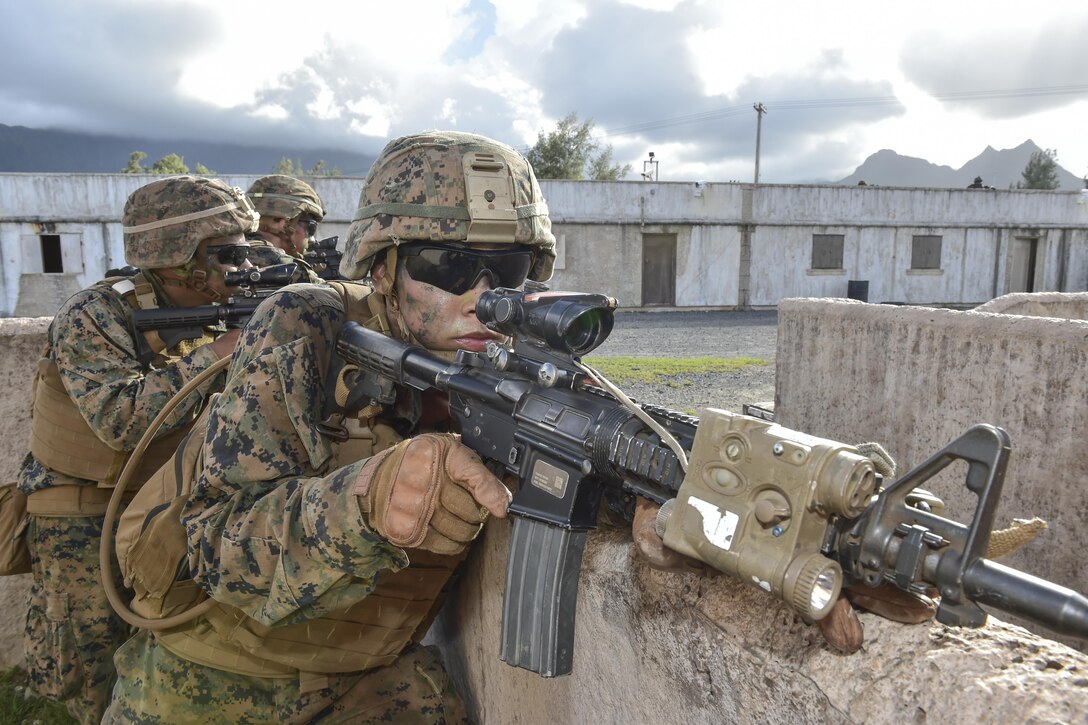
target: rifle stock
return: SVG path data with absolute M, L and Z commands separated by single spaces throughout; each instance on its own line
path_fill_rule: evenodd
M 393 384 L 446 391 L 464 443 L 493 468 L 515 475 L 518 481 L 510 508 L 513 527 L 504 598 L 500 656 L 504 661 L 548 677 L 568 674 L 572 669 L 578 577 L 587 532 L 595 527 L 601 501 L 630 519 L 637 495 L 663 504 L 657 526 L 667 546 L 701 560 L 779 598 L 813 620 L 826 615 L 845 581 L 874 586 L 889 581 L 906 590 L 920 591 L 932 585 L 942 590 L 941 622 L 976 627 L 986 622 L 979 603 L 1023 615 L 1060 633 L 1088 638 L 1088 600 L 1083 595 L 983 559 L 1008 453 L 1007 434 L 991 426 L 978 426 L 917 470 L 878 494 L 879 479 L 870 461 L 848 445 L 814 437 L 751 417 L 708 408 L 702 419 L 642 404 L 639 416 L 614 396 L 587 382 L 579 356 L 599 345 L 611 330 L 614 301 L 599 295 L 498 289 L 481 295 L 476 314 L 490 327 L 513 337 L 513 349 L 491 346 L 486 354 L 461 351 L 454 363 L 351 322 L 344 324 L 337 346 L 339 361 L 359 367 L 358 385 L 369 391 L 355 402 L 392 402 L 392 388 L 366 381 L 374 374 Z M 950 461 L 967 456 L 987 462 L 969 467 L 967 486 L 980 495 L 979 510 L 970 526 L 936 516 L 914 489 Z M 691 458 L 688 466 L 664 438 L 670 435 Z

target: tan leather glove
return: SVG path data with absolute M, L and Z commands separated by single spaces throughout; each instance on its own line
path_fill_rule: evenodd
M 489 513 L 504 518 L 511 498 L 509 490 L 487 470 L 477 455 L 459 442 L 458 437 L 447 434 L 424 434 L 407 440 L 372 457 L 360 472 L 353 491 L 360 498 L 360 506 L 371 528 L 391 543 L 402 548 L 415 548 L 446 555 L 459 554 L 478 534 Z
M 861 648 L 864 640 L 864 630 L 854 607 L 869 611 L 887 619 L 907 624 L 919 624 L 930 620 L 935 616 L 937 607 L 932 597 L 905 592 L 889 583 L 876 587 L 870 587 L 860 584 L 846 587 L 829 614 L 817 622 L 818 626 L 826 641 L 837 650 L 850 654 Z
M 835 649 L 845 654 L 852 654 L 860 649 L 864 641 L 864 630 L 856 612 L 849 601 L 845 596 L 840 596 L 828 614 L 816 623 L 826 642 Z
M 632 523 L 632 534 L 636 557 L 644 561 L 652 568 L 671 572 L 703 572 L 706 567 L 702 562 L 667 548 L 656 532 L 655 524 L 660 505 L 641 496 L 636 499 L 635 513 Z

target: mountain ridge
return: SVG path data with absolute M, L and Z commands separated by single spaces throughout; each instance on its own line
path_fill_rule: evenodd
M 883 149 L 872 154 L 848 176 L 833 183 L 837 185 L 857 185 L 864 181 L 866 185 L 942 188 L 966 188 L 981 176 L 983 185 L 999 189 L 1015 188 L 1016 183 L 1022 180 L 1022 172 L 1032 154 L 1043 150 L 1030 139 L 1011 149 L 995 149 L 989 145 L 977 156 L 971 159 L 958 169 L 943 165 L 938 165 L 921 158 L 900 155 L 891 149 Z M 1062 167 L 1059 162 L 1057 170 L 1060 190 L 1073 191 L 1084 188 L 1084 181 Z
M 327 148 L 295 149 L 181 140 L 157 140 L 145 138 L 88 134 L 0 124 L 0 172 L 49 173 L 115 173 L 123 170 L 134 150 L 148 153 L 143 165 L 149 166 L 159 159 L 171 153 L 177 153 L 191 169 L 199 163 L 219 174 L 273 174 L 284 157 L 306 169 L 312 168 L 321 160 L 326 170 L 337 169 L 345 176 L 365 176 L 375 157 L 371 155 Z
M 326 170 L 337 169 L 343 176 L 365 176 L 375 157 L 371 155 L 328 148 L 298 149 L 191 141 L 154 140 L 146 138 L 99 135 L 0 124 L 0 172 L 39 173 L 116 173 L 122 170 L 134 150 L 148 153 L 144 163 L 147 167 L 168 154 L 177 153 L 191 169 L 199 163 L 219 174 L 267 174 L 275 172 L 284 157 L 308 170 L 322 160 Z M 945 188 L 965 188 L 980 176 L 984 185 L 1005 190 L 1022 179 L 1021 174 L 1032 153 L 1041 149 L 1030 139 L 1014 148 L 998 150 L 989 145 L 978 155 L 957 169 L 915 157 L 901 155 L 890 149 L 882 149 L 872 154 L 848 176 L 837 181 L 812 182 L 838 185 L 856 185 L 863 181 L 868 185 Z M 1058 165 L 1060 189 L 1072 191 L 1084 188 L 1084 181 Z

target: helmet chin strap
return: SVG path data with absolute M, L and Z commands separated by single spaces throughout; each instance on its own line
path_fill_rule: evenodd
M 404 318 L 402 310 L 400 309 L 396 286 L 397 249 L 394 245 L 388 249 L 385 258 L 385 272 L 380 278 L 374 281 L 376 294 L 383 298 L 385 302 L 386 315 L 390 323 L 391 330 L 397 338 L 405 342 L 423 347 L 425 347 L 412 333 Z
M 223 295 L 211 287 L 207 283 L 207 271 L 202 269 L 198 269 L 193 271 L 191 279 L 191 283 L 186 286 L 211 298 L 211 302 L 220 302 L 225 299 Z
M 174 287 L 193 290 L 209 298 L 209 302 L 221 302 L 226 299 L 222 294 L 207 284 L 207 271 L 202 269 L 195 269 L 195 263 L 191 261 L 185 265 L 175 268 L 183 271 L 184 277 L 180 279 L 175 277 L 167 277 L 154 271 L 149 270 L 163 287 Z
M 292 234 L 288 233 L 288 230 L 297 225 L 297 221 L 290 219 L 286 220 L 281 232 L 276 232 L 276 235 L 280 237 L 284 242 L 288 254 L 295 257 L 301 257 L 304 253 L 304 249 L 299 249 L 292 239 Z M 296 220 L 300 217 L 295 217 Z

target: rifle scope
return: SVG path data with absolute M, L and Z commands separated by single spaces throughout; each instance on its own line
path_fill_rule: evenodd
M 613 329 L 616 299 L 600 294 L 537 291 L 533 290 L 520 291 L 507 288 L 484 291 L 476 305 L 476 316 L 489 328 L 512 337 L 516 340 L 541 345 L 576 356 L 584 355 L 602 344 Z
M 302 276 L 299 267 L 296 263 L 288 263 L 259 268 L 224 272 L 224 284 L 228 287 L 263 287 L 267 288 L 283 286 L 300 280 Z

